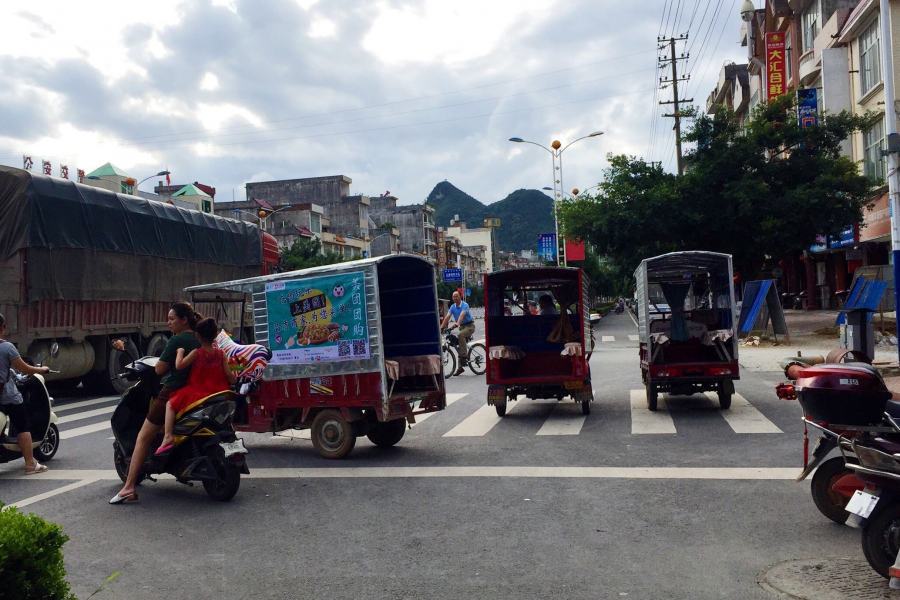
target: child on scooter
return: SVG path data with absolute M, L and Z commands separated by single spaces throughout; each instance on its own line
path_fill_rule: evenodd
M 214 318 L 206 318 L 196 325 L 195 333 L 202 346 L 186 355 L 183 347 L 177 350 L 175 365 L 176 369 L 182 370 L 192 366 L 187 384 L 170 395 L 166 408 L 165 429 L 164 437 L 157 454 L 167 451 L 175 445 L 173 432 L 176 415 L 198 401 L 217 393 L 230 390 L 230 384 L 235 384 L 236 378 L 229 366 L 228 360 L 223 351 L 214 345 L 215 339 L 218 332 L 218 326 Z

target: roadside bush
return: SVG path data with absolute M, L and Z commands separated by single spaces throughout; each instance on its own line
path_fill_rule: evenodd
M 4 510 L 0 502 L 0 600 L 12 599 L 19 600 L 75 600 L 65 579 L 65 570 L 62 548 L 69 538 L 63 534 L 61 526 L 47 521 L 33 514 L 21 514 L 15 507 Z

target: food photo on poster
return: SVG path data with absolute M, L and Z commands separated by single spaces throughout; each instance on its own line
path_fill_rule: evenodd
M 341 274 L 267 283 L 265 288 L 270 347 L 273 353 L 271 363 L 284 365 L 366 359 L 370 357 L 364 276 L 362 271 Z

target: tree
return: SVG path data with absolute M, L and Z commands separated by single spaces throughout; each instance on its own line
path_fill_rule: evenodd
M 749 276 L 759 271 L 766 258 L 806 249 L 815 244 L 818 235 L 836 235 L 850 223 L 861 220 L 863 207 L 878 183 L 860 174 L 857 165 L 841 153 L 841 143 L 854 132 L 870 128 L 877 118 L 872 115 L 855 116 L 845 112 L 824 116 L 818 126 L 803 128 L 796 122 L 794 99 L 786 95 L 755 108 L 752 120 L 743 129 L 723 106 L 713 117 L 692 111 L 693 123 L 684 138 L 697 147 L 686 155 L 687 174 L 679 178 L 644 160 L 622 155 L 609 157 L 610 166 L 596 196 L 564 201 L 559 209 L 562 227 L 568 237 L 580 237 L 593 245 L 622 271 L 632 271 L 642 259 L 667 252 L 685 250 L 706 250 L 732 254 L 736 268 Z
M 340 254 L 332 252 L 321 253 L 321 242 L 317 239 L 306 239 L 300 238 L 295 241 L 290 248 L 281 251 L 281 267 L 283 271 L 290 271 L 331 264 L 342 262 L 343 258 Z

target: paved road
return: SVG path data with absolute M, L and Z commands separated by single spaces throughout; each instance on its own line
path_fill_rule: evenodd
M 806 484 L 795 484 L 803 447 L 798 405 L 774 397 L 775 374 L 744 374 L 732 410 L 723 412 L 708 397 L 666 398 L 666 410 L 650 415 L 642 399 L 635 325 L 627 314 L 604 318 L 591 364 L 596 400 L 591 415 L 584 417 L 576 404 L 519 400 L 502 420 L 486 407 L 485 379 L 469 374 L 449 380 L 449 408 L 414 425 L 397 447 L 383 451 L 362 438 L 349 458 L 335 462 L 319 458 L 308 440 L 246 434 L 251 472 L 232 503 L 211 502 L 202 490 L 167 481 L 142 485 L 138 505 L 110 507 L 105 502 L 119 487 L 112 467 L 108 420 L 115 398 L 72 398 L 57 402 L 65 439 L 49 474 L 22 479 L 18 462 L 0 466 L 0 498 L 62 524 L 71 539 L 66 548 L 69 577 L 78 596 L 85 596 L 111 572 L 123 571 L 104 594 L 109 598 L 181 598 L 200 593 L 259 598 L 625 598 L 770 598 L 756 583 L 760 572 L 783 560 L 824 556 L 861 558 L 858 532 L 826 521 L 813 507 Z

